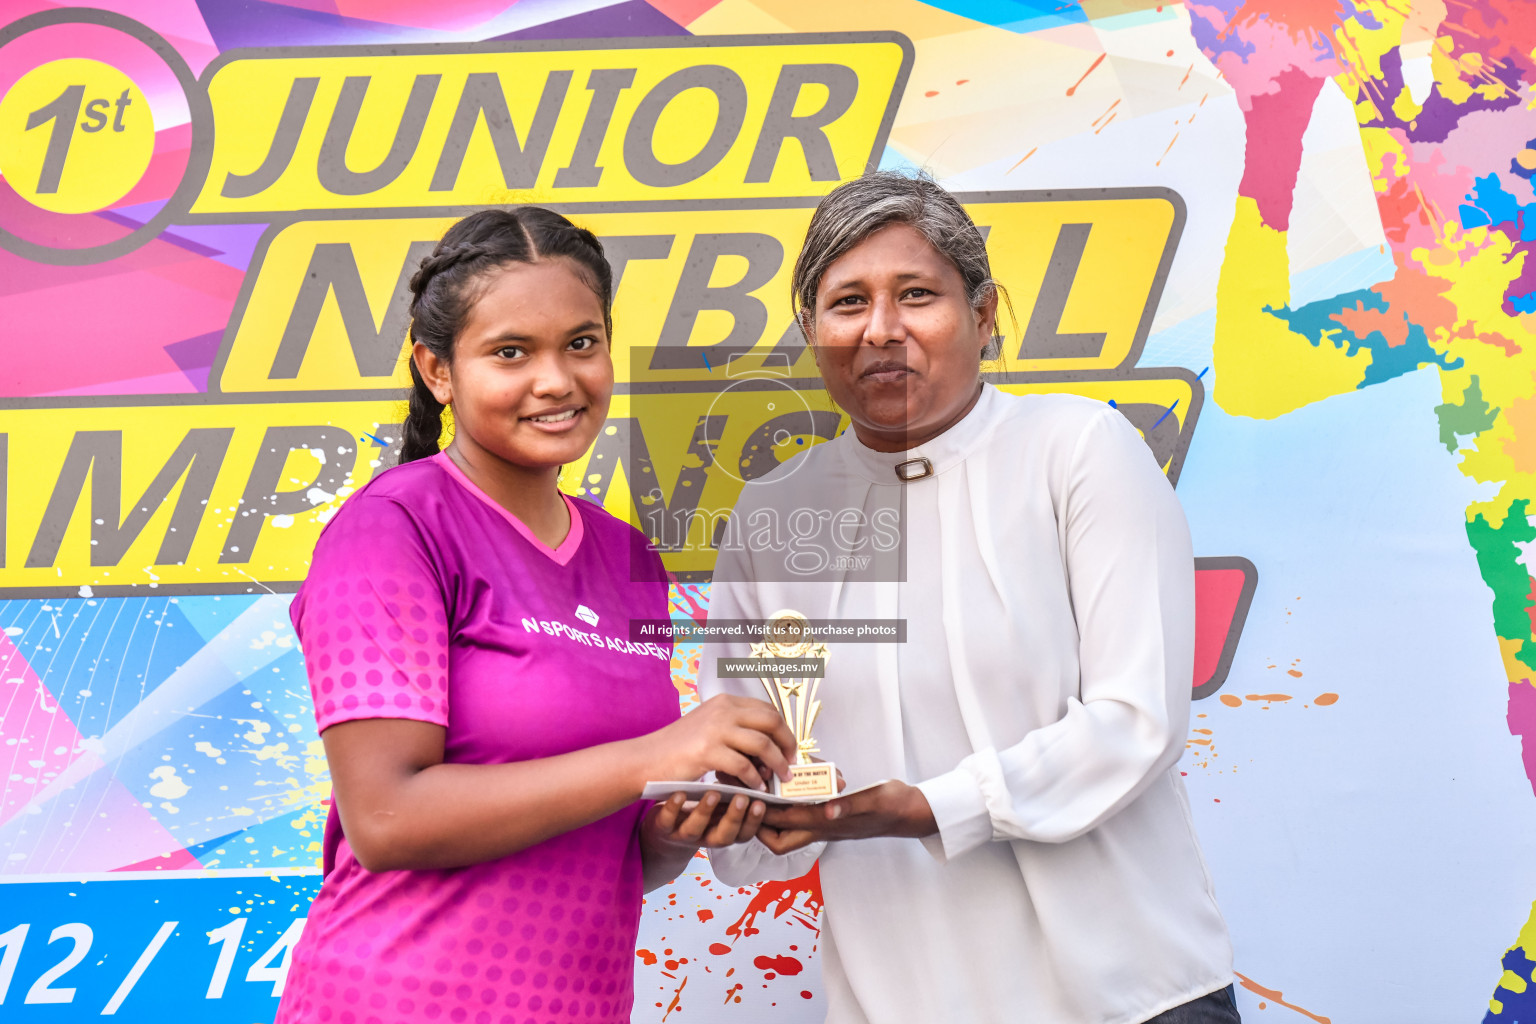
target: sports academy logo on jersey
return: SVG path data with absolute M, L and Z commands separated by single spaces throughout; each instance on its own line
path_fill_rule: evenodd
M 670 647 L 648 642 L 636 642 L 622 636 L 603 634 L 593 630 L 589 632 L 556 620 L 548 620 L 524 616 L 520 621 L 525 633 L 541 634 L 590 647 L 635 656 L 656 658 L 663 661 L 670 661 L 672 656 Z M 598 615 L 585 605 L 578 605 L 576 615 L 591 626 L 596 626 Z

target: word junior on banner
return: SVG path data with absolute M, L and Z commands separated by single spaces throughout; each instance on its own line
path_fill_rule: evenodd
M 670 661 L 672 652 L 656 644 L 647 642 L 633 642 L 624 638 L 578 629 L 562 622 L 524 617 L 520 621 L 525 631 L 563 637 L 571 641 L 585 645 L 632 655 L 654 657 L 664 661 Z

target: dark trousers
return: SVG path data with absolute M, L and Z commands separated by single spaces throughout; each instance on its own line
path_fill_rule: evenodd
M 1170 1009 L 1148 1020 L 1145 1024 L 1242 1024 L 1236 1007 L 1234 986 L 1229 986 Z

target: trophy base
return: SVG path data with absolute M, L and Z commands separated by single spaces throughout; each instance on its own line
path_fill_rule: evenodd
M 820 761 L 807 764 L 790 764 L 791 779 L 786 782 L 774 777 L 773 782 L 773 795 L 785 797 L 822 797 L 829 798 L 837 796 L 837 777 L 834 765 L 829 762 Z

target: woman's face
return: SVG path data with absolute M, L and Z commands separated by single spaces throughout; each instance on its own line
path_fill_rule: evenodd
M 960 272 L 913 227 L 898 222 L 873 233 L 830 266 L 819 283 L 814 314 L 814 343 L 818 366 L 832 399 L 849 414 L 859 440 L 878 451 L 904 451 L 933 439 L 965 415 L 978 399 L 979 358 L 992 334 L 996 305 L 995 295 L 979 310 L 972 310 Z
M 445 367 L 420 345 L 416 346 L 418 365 L 437 398 L 453 407 L 455 445 L 467 453 L 474 448 L 513 466 L 531 470 L 550 470 L 575 461 L 593 442 L 608 413 L 614 377 L 610 346 L 599 298 L 567 259 L 557 258 L 529 264 L 515 263 L 496 269 L 471 285 L 479 291 L 455 344 L 453 363 Z

